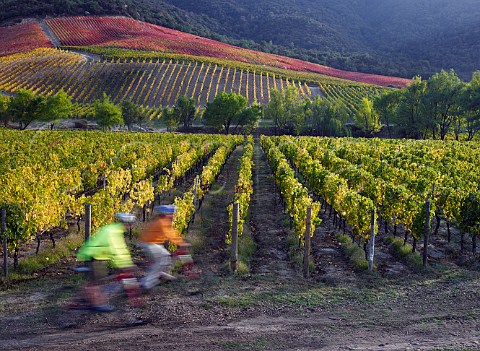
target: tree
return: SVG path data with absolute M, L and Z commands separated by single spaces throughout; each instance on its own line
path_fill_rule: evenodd
M 94 102 L 95 114 L 95 119 L 99 125 L 104 129 L 109 128 L 116 124 L 123 124 L 122 112 L 120 107 L 111 102 L 109 96 L 105 93 L 103 93 L 103 100 L 97 100 Z
M 423 103 L 426 90 L 426 80 L 425 82 L 418 76 L 413 78 L 412 83 L 401 91 L 397 112 L 395 117 L 395 121 L 401 129 L 402 127 L 405 132 L 406 136 L 410 137 L 419 138 L 422 134 L 422 128 L 429 124 L 426 121 L 426 116 Z
M 441 72 L 434 75 L 427 81 L 425 98 L 424 101 L 426 108 L 426 114 L 429 115 L 428 121 L 430 122 L 428 126 L 432 128 L 433 137 L 435 138 L 435 129 L 438 128 L 440 133 L 440 139 L 444 140 L 452 125 L 458 117 L 459 113 L 459 100 L 460 94 L 463 88 L 463 84 L 453 70 L 447 72 L 443 70 Z
M 464 126 L 467 132 L 467 140 L 472 140 L 475 134 L 480 131 L 480 71 L 476 71 L 473 75 L 471 82 L 465 86 L 461 94 L 460 99 L 460 103 L 462 110 L 462 115 L 464 122 Z
M 257 125 L 260 118 L 262 114 L 261 106 L 257 104 L 254 104 L 249 107 L 247 107 L 240 111 L 237 117 L 238 124 L 235 128 L 234 133 L 237 127 L 241 125 L 243 129 L 244 134 L 250 134 Z
M 348 112 L 346 108 L 342 103 L 329 101 L 318 96 L 316 96 L 313 101 L 307 100 L 305 104 L 306 116 L 306 122 L 305 127 L 309 130 L 313 131 L 313 133 L 322 136 L 343 136 L 347 135 L 347 129 L 345 125 L 348 118 Z
M 0 94 L 0 122 L 4 124 L 5 127 L 7 127 L 8 123 L 11 119 L 11 116 L 8 110 L 11 98 L 9 96 L 3 95 Z
M 273 121 L 276 129 L 279 125 L 279 117 L 286 113 L 284 104 L 283 100 L 284 100 L 282 92 L 278 89 L 271 90 L 270 100 L 264 111 L 265 118 L 269 119 Z
M 392 136 L 391 129 L 391 125 L 398 107 L 399 101 L 401 94 L 401 90 L 392 90 L 387 92 L 376 97 L 373 102 L 373 105 L 380 119 L 380 122 L 384 123 L 387 127 L 388 132 L 390 139 Z
M 182 122 L 185 129 L 191 126 L 193 121 L 195 118 L 195 100 L 192 98 L 188 98 L 183 94 L 178 100 L 174 108 L 174 112 L 176 115 L 176 117 L 181 124 Z
M 286 113 L 282 116 L 280 116 L 279 121 L 281 126 L 288 131 L 294 132 L 298 135 L 301 131 L 305 123 L 305 101 L 301 97 L 300 91 L 295 87 L 289 86 L 282 92 L 284 93 L 285 109 Z
M 42 115 L 45 110 L 46 99 L 42 96 L 35 95 L 33 91 L 24 89 L 20 89 L 16 91 L 16 95 L 11 99 L 9 104 L 7 113 L 12 117 L 12 121 L 19 123 L 20 129 L 24 130 L 35 120 L 41 119 Z
M 296 88 L 292 86 L 288 86 L 285 90 L 273 90 L 271 93 L 271 99 L 265 110 L 265 117 L 274 120 L 275 127 L 286 132 L 294 132 L 298 135 L 306 123 L 305 106 L 305 100 L 301 98 L 300 91 Z
M 137 122 L 140 127 L 145 123 L 149 123 L 150 121 L 150 115 L 148 111 L 148 108 L 142 107 L 144 106 L 139 106 L 139 111 L 140 111 L 137 117 Z
M 58 93 L 47 98 L 42 112 L 41 113 L 41 120 L 47 122 L 51 122 L 51 129 L 53 129 L 55 122 L 60 119 L 68 118 L 72 113 L 73 109 L 72 99 L 62 88 Z
M 171 131 L 177 128 L 180 122 L 177 114 L 175 114 L 173 106 L 171 109 L 167 107 L 163 109 L 161 118 L 164 122 L 167 127 L 167 131 Z
M 381 127 L 380 121 L 378 115 L 373 107 L 373 101 L 365 97 L 362 100 L 358 107 L 357 113 L 354 116 L 355 125 L 361 129 L 364 133 L 371 135 L 376 132 L 380 131 Z
M 250 120 L 246 120 L 251 117 L 248 113 L 243 111 L 246 109 L 247 102 L 246 98 L 233 92 L 229 94 L 223 92 L 216 96 L 212 102 L 207 103 L 203 115 L 207 125 L 213 126 L 219 130 L 224 130 L 226 134 L 228 134 L 231 126 L 236 125 L 235 130 L 239 125 L 244 125 Z
M 135 104 L 128 100 L 123 101 L 121 106 L 122 116 L 125 124 L 129 131 L 134 123 L 139 125 L 139 126 L 149 118 L 141 106 Z

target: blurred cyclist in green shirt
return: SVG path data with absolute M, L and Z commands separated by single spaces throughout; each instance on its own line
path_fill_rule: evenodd
M 108 303 L 108 296 L 102 290 L 102 286 L 105 279 L 108 275 L 108 263 L 111 263 L 112 268 L 123 270 L 130 270 L 134 268 L 134 264 L 124 238 L 124 234 L 126 230 L 124 223 L 133 223 L 136 219 L 134 215 L 126 213 L 117 213 L 115 216 L 118 222 L 101 227 L 79 250 L 77 254 L 77 260 L 85 262 L 88 269 L 89 282 L 85 287 L 85 294 L 91 309 L 99 311 L 110 311 L 114 309 Z

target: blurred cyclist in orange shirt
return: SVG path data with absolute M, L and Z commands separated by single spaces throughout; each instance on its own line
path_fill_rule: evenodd
M 140 246 L 152 262 L 147 271 L 147 273 L 141 280 L 142 288 L 147 290 L 152 288 L 160 283 L 160 278 L 171 280 L 176 279 L 170 273 L 172 261 L 170 252 L 164 246 L 167 241 L 172 243 L 180 247 L 190 246 L 172 226 L 173 218 L 176 208 L 174 205 L 162 205 L 154 207 L 154 213 L 155 217 L 142 233 L 139 238 Z

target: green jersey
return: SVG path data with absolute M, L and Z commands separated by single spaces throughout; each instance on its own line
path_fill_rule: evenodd
M 133 266 L 133 262 L 124 238 L 125 227 L 120 222 L 102 227 L 80 248 L 77 254 L 77 260 L 82 261 L 88 261 L 92 259 L 99 260 L 110 260 L 115 268 L 121 268 L 131 266 Z

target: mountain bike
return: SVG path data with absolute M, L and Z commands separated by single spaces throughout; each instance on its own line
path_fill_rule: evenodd
M 85 279 L 80 279 L 84 282 L 79 285 L 63 285 L 53 291 L 49 298 L 50 302 L 48 307 L 45 309 L 46 321 L 60 328 L 72 328 L 81 326 L 86 324 L 91 320 L 97 318 L 102 318 L 109 327 L 118 326 L 131 326 L 143 324 L 148 321 L 137 316 L 141 313 L 141 308 L 143 304 L 141 289 L 137 277 L 138 271 L 134 270 L 129 271 L 121 270 L 115 270 L 110 274 L 99 282 L 102 291 L 112 305 L 104 306 L 104 308 L 99 308 L 92 305 L 87 297 Z M 90 272 L 90 268 L 82 266 L 73 268 L 74 272 L 85 275 Z M 108 318 L 104 313 L 110 311 Z M 100 313 L 105 316 L 100 317 Z

